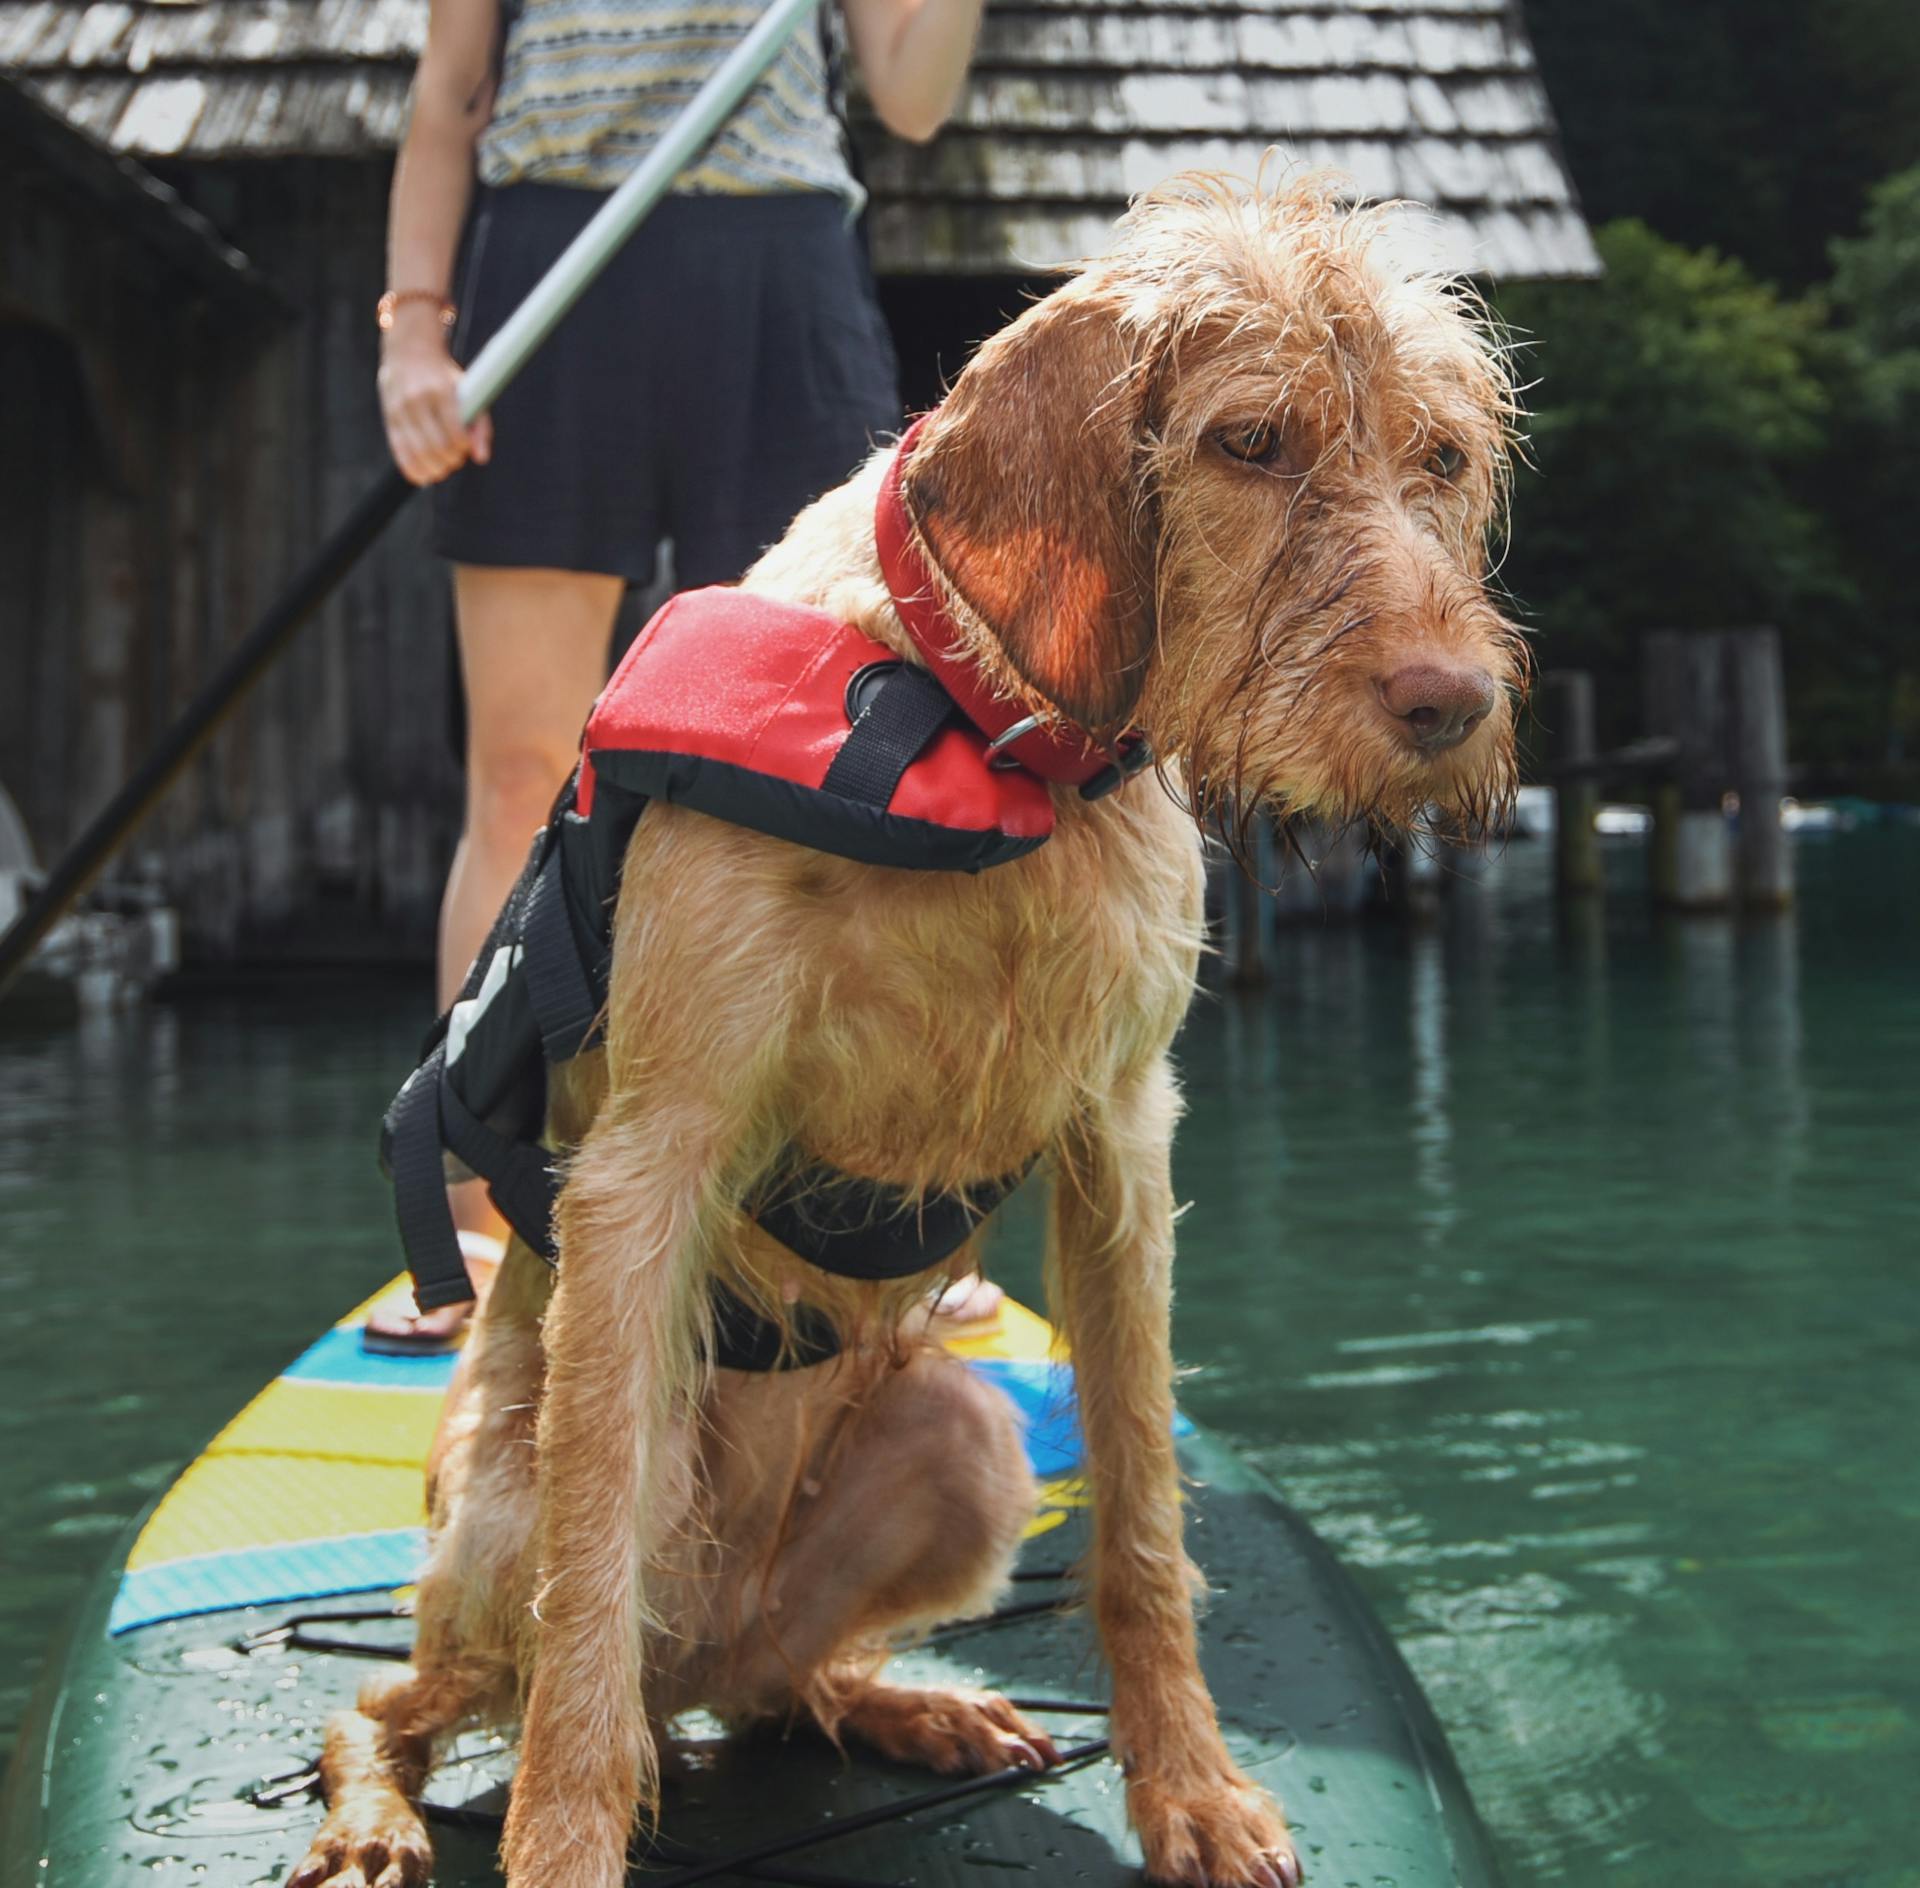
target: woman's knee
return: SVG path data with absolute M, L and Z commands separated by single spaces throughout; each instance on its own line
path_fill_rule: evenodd
M 570 772 L 575 758 L 573 751 L 530 742 L 509 740 L 498 743 L 473 742 L 469 754 L 465 823 L 470 836 L 483 844 L 520 844 L 545 824 L 553 803 Z

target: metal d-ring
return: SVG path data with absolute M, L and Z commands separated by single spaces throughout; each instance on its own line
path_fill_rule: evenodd
M 1018 759 L 1003 753 L 1011 744 L 1042 727 L 1044 718 L 1038 714 L 1031 714 L 1009 727 L 986 745 L 985 754 L 988 766 L 997 770 L 1008 770 L 1021 766 Z

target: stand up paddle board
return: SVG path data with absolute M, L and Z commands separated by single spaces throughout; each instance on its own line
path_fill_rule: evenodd
M 364 1305 L 289 1364 L 193 1461 L 112 1558 L 39 1691 L 0 1801 L 0 1888 L 118 1888 L 137 1883 L 272 1888 L 303 1854 L 319 1816 L 312 1769 L 328 1714 L 348 1704 L 377 1661 L 406 1656 L 408 1590 L 424 1554 L 423 1465 L 454 1359 L 369 1355 L 359 1341 Z M 947 1629 L 897 1661 L 903 1677 L 1000 1688 L 1045 1724 L 1069 1759 L 1055 1772 L 958 1783 L 772 1732 L 733 1737 L 697 1714 L 679 1724 L 658 1844 L 634 1877 L 651 1885 L 758 1880 L 843 1888 L 980 1888 L 984 1869 L 1020 1870 L 1039 1883 L 1114 1888 L 1142 1881 L 1118 1771 L 1104 1750 L 1103 1678 L 1087 1618 L 1073 1609 L 1067 1571 L 1084 1546 L 1086 1514 L 1070 1367 L 1054 1358 L 1047 1324 L 1011 1300 L 951 1346 L 1018 1406 L 1042 1494 L 1009 1603 L 991 1618 Z M 1226 1448 L 1182 1422 L 1190 1544 L 1211 1589 L 1201 1623 L 1203 1661 L 1234 1758 L 1285 1804 L 1312 1888 L 1495 1888 L 1490 1848 L 1442 1735 L 1412 1676 L 1356 1589 L 1304 1522 Z M 507 1740 L 474 1734 L 455 1743 L 426 1788 L 439 1888 L 490 1888 L 514 1753 Z

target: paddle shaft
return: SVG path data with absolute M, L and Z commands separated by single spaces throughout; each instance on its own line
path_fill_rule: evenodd
M 91 883 L 116 850 L 398 512 L 414 489 L 395 468 L 389 468 L 241 640 L 133 774 L 88 824 L 0 939 L 0 995 L 4 992 L 46 934 Z M 730 116 L 821 0 L 773 0 L 682 112 L 465 370 L 459 385 L 459 411 L 467 422 L 488 410 L 603 268 Z

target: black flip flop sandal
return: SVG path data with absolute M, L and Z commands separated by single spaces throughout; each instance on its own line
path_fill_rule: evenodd
M 378 1332 L 369 1325 L 362 1325 L 360 1347 L 367 1354 L 389 1356 L 436 1356 L 450 1353 L 459 1347 L 464 1325 L 444 1336 L 425 1332 Z

